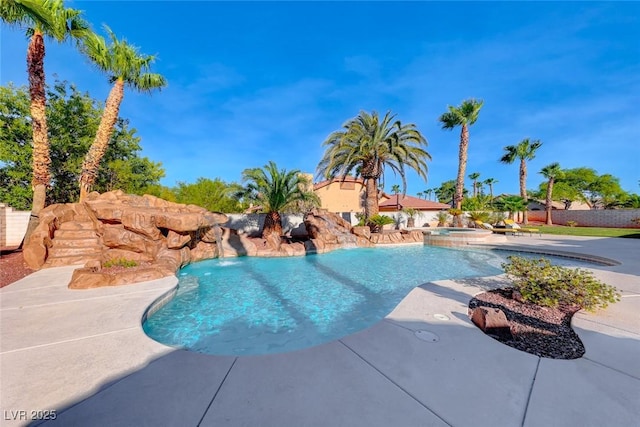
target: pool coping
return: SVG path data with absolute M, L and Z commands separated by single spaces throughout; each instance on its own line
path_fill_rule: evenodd
M 441 353 L 432 373 L 450 373 L 435 382 L 452 393 L 441 396 L 422 389 L 423 373 L 433 362 L 429 355 L 439 347 L 417 343 L 404 317 L 416 316 L 417 328 L 443 328 L 426 315 L 424 305 L 437 298 L 440 312 L 446 304 L 462 307 L 477 284 L 443 280 L 415 288 L 389 316 L 368 330 L 328 344 L 301 351 L 269 356 L 218 357 L 198 354 L 158 344 L 143 333 L 141 319 L 153 303 L 178 291 L 175 277 L 112 289 L 73 291 L 65 288 L 70 269 L 40 272 L 0 290 L 3 320 L 0 335 L 3 341 L 19 336 L 42 335 L 47 342 L 1 353 L 3 373 L 1 400 L 3 410 L 58 409 L 61 424 L 86 424 L 99 420 L 129 425 L 134 420 L 165 423 L 177 419 L 187 424 L 212 425 L 212 418 L 230 425 L 263 423 L 282 424 L 283 413 L 291 423 L 315 425 L 337 424 L 364 425 L 368 413 L 381 416 L 367 425 L 388 425 L 389 413 L 398 425 L 418 425 L 409 416 L 421 413 L 421 423 L 469 425 L 455 420 L 467 416 L 495 425 L 493 410 L 480 419 L 476 403 L 495 400 L 497 391 L 507 386 L 515 394 L 504 402 L 513 416 L 501 425 L 544 425 L 549 417 L 562 424 L 605 421 L 619 425 L 630 425 L 629 420 L 640 418 L 640 408 L 629 404 L 628 396 L 640 395 L 640 374 L 634 373 L 638 363 L 627 358 L 637 354 L 640 330 L 634 323 L 624 324 L 636 312 L 640 289 L 640 265 L 634 264 L 640 245 L 602 240 L 595 245 L 620 262 L 614 266 L 594 267 L 598 275 L 626 286 L 623 301 L 596 315 L 580 315 L 576 322 L 581 339 L 588 338 L 587 357 L 573 361 L 543 360 L 478 338 L 480 333 L 464 319 L 453 319 L 458 326 L 444 330 L 443 345 L 451 345 L 451 352 Z M 119 330 L 100 333 L 94 329 L 107 327 L 103 307 L 112 301 L 119 311 L 129 311 Z M 515 363 L 519 368 L 517 376 L 497 381 L 476 367 L 490 365 L 500 369 Z M 526 239 L 534 251 L 547 244 L 581 245 L 593 244 L 585 239 L 537 239 Z M 467 361 L 475 367 L 473 376 L 459 376 L 466 368 L 457 361 L 472 348 L 473 357 Z M 195 394 L 181 386 L 180 378 L 186 376 L 199 384 L 208 389 Z M 457 336 L 471 337 L 474 341 L 455 344 Z M 409 356 L 416 351 L 423 355 L 419 362 L 412 362 Z M 525 251 L 526 247 L 510 245 L 501 249 Z M 551 249 L 583 258 L 585 253 Z M 43 323 L 33 322 L 35 312 L 42 313 Z M 328 379 L 309 383 L 316 373 Z M 69 321 L 60 321 L 50 316 L 58 312 Z M 468 399 L 467 390 L 474 391 L 475 402 Z M 58 395 L 70 397 L 61 405 Z M 406 368 L 412 375 L 401 374 Z

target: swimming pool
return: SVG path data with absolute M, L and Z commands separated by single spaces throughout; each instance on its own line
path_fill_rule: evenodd
M 371 326 L 385 317 L 416 286 L 436 280 L 497 275 L 502 273 L 501 265 L 509 254 L 477 250 L 462 250 L 420 245 L 347 249 L 325 254 L 286 258 L 254 258 L 214 259 L 189 265 L 179 272 L 179 286 L 175 297 L 147 318 L 142 327 L 148 336 L 162 343 L 203 353 L 221 355 L 242 355 L 280 353 L 309 347 L 338 339 Z

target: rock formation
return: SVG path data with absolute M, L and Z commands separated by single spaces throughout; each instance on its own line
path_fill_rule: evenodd
M 23 248 L 24 260 L 31 269 L 81 264 L 83 268 L 75 269 L 69 288 L 88 288 L 119 285 L 151 280 L 171 275 L 188 263 L 216 257 L 255 256 L 271 257 L 288 256 L 301 256 L 311 253 L 322 253 L 344 247 L 368 247 L 374 244 L 413 242 L 422 241 L 422 233 L 418 231 L 399 231 L 371 234 L 368 227 L 352 227 L 350 223 L 334 213 L 316 209 L 305 215 L 304 222 L 309 239 L 302 241 L 284 240 L 278 245 L 269 240 L 250 238 L 232 229 L 220 227 L 229 220 L 226 215 L 209 211 L 200 207 L 169 202 L 153 196 L 128 195 L 119 190 L 101 194 L 94 192 L 82 203 L 51 205 L 41 211 L 39 225 Z
M 322 253 L 343 247 L 367 247 L 372 246 L 369 240 L 362 234 L 356 234 L 352 233 L 353 228 L 350 223 L 337 214 L 329 212 L 323 209 L 315 209 L 305 215 L 304 222 L 310 240 L 306 244 L 308 251 Z
M 154 279 L 174 274 L 176 270 L 190 262 L 219 256 L 222 250 L 226 256 L 247 255 L 245 245 L 251 247 L 249 240 L 229 230 L 223 231 L 220 226 L 227 221 L 227 216 L 221 213 L 210 212 L 200 207 L 169 202 L 149 195 L 141 196 L 124 194 L 121 190 L 102 194 L 92 193 L 84 203 L 50 205 L 41 212 L 39 225 L 22 251 L 26 262 L 33 269 L 67 265 L 82 264 L 86 267 L 76 270 L 69 286 L 73 288 L 81 288 L 116 285 Z M 101 271 L 103 266 L 110 261 L 116 264 L 122 260 L 148 266 L 133 269 L 129 272 L 122 271 L 115 275 Z

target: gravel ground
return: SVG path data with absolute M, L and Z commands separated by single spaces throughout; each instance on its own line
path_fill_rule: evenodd
M 29 268 L 24 262 L 22 252 L 17 250 L 2 250 L 0 253 L 0 288 L 8 285 L 30 274 L 34 271 Z
M 519 350 L 541 357 L 556 359 L 574 359 L 582 357 L 585 351 L 583 344 L 570 325 L 573 314 L 578 311 L 579 307 L 569 307 L 547 308 L 528 303 L 522 303 L 512 299 L 512 288 L 506 288 L 487 292 L 475 296 L 469 303 L 469 315 L 474 308 L 479 307 L 497 308 L 503 311 L 510 325 L 512 337 L 500 337 L 491 335 L 494 339 Z

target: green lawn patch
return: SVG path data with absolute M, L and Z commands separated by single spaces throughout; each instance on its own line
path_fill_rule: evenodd
M 562 235 L 584 236 L 599 237 L 615 237 L 640 239 L 640 229 L 618 228 L 588 227 L 571 227 L 556 225 L 552 226 L 540 225 L 532 225 L 529 226 L 539 229 L 543 234 Z

